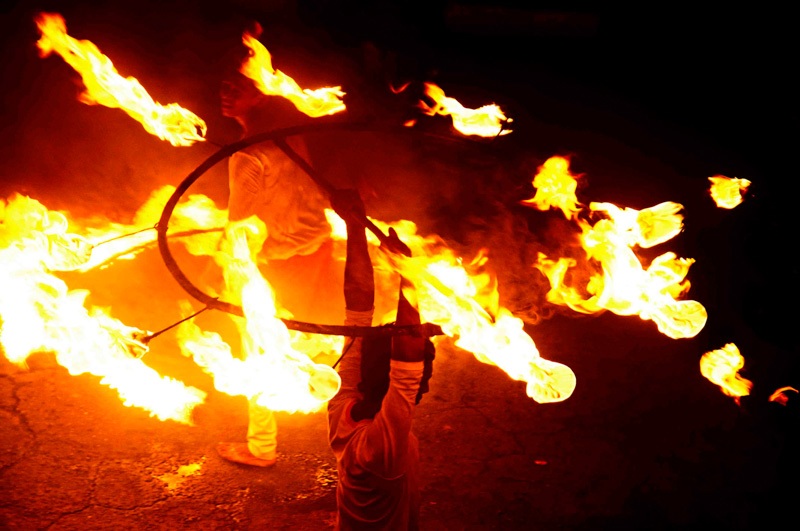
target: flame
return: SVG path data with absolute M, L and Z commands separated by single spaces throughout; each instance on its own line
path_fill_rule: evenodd
M 740 397 L 748 395 L 753 383 L 740 376 L 737 372 L 744 367 L 744 359 L 735 343 L 729 343 L 721 348 L 706 353 L 701 357 L 700 364 L 701 374 L 710 381 L 719 386 L 724 394 L 735 398 L 738 404 Z
M 254 81 L 259 90 L 265 94 L 285 97 L 292 102 L 299 111 L 314 118 L 337 113 L 346 109 L 342 98 L 345 94 L 340 87 L 327 87 L 316 89 L 302 89 L 294 79 L 279 70 L 273 69 L 271 55 L 262 43 L 253 35 L 248 32 L 243 33 L 243 43 L 252 52 L 242 65 L 239 72 Z
M 577 179 L 582 175 L 572 175 L 569 171 L 569 158 L 555 156 L 547 159 L 539 168 L 532 182 L 536 192 L 533 198 L 522 200 L 521 204 L 534 207 L 544 211 L 553 208 L 560 208 L 568 220 L 572 219 L 580 210 L 576 195 L 577 185 Z
M 156 225 L 167 202 L 175 190 L 175 186 L 167 185 L 153 191 L 144 204 L 136 211 L 131 224 L 113 222 L 105 218 L 97 218 L 83 221 L 74 219 L 72 230 L 80 233 L 66 232 L 69 223 L 63 214 L 44 210 L 48 250 L 45 260 L 50 271 L 76 271 L 83 272 L 106 267 L 115 260 L 130 260 L 156 242 Z M 211 199 L 201 194 L 194 194 L 175 206 L 171 219 L 172 235 L 185 237 L 181 239 L 190 253 L 197 255 L 211 255 L 217 250 L 221 229 L 227 221 L 227 211 L 216 207 Z
M 398 272 L 414 284 L 415 294 L 407 293 L 409 299 L 417 301 L 423 321 L 439 325 L 445 335 L 455 339 L 454 345 L 471 353 L 481 362 L 498 367 L 515 380 L 527 382 L 527 395 L 540 403 L 559 402 L 570 398 L 575 388 L 575 374 L 565 365 L 542 358 L 532 338 L 523 329 L 523 321 L 498 304 L 499 296 L 495 279 L 486 271 L 487 257 L 483 254 L 466 264 L 437 236 L 422 237 L 416 234 L 416 225 L 407 219 L 400 222 L 388 224 L 378 221 L 374 223 L 384 231 L 391 225 L 412 251 L 413 258 L 377 253 L 378 267 Z
M 695 301 L 676 299 L 689 290 L 690 284 L 685 278 L 694 260 L 678 257 L 670 251 L 654 258 L 648 267 L 644 267 L 632 248 L 636 241 L 650 242 L 641 230 L 630 231 L 620 219 L 601 219 L 594 226 L 582 221 L 581 241 L 589 260 L 599 264 L 601 272 L 593 274 L 584 286 L 585 296 L 582 290 L 568 283 L 567 272 L 578 264 L 576 260 L 567 258 L 549 259 L 544 253 L 540 253 L 535 267 L 548 277 L 551 287 L 546 299 L 552 303 L 567 306 L 576 311 L 589 314 L 607 310 L 622 316 L 637 315 L 642 319 L 654 321 L 660 332 L 672 338 L 695 337 L 705 325 L 707 313 L 703 306 Z M 593 205 L 594 209 L 599 210 L 601 205 Z M 629 209 L 620 212 L 631 214 Z M 667 220 L 665 225 L 673 225 Z
M 786 406 L 789 400 L 789 395 L 788 397 L 787 392 L 792 392 L 796 394 L 800 393 L 797 389 L 792 387 L 786 386 L 778 389 L 771 394 L 769 398 L 769 401 L 777 403 L 781 405 Z
M 542 358 L 532 339 L 523 329 L 523 321 L 499 305 L 499 293 L 495 279 L 485 270 L 489 259 L 483 252 L 466 264 L 437 236 L 424 237 L 417 234 L 417 226 L 407 219 L 389 223 L 369 218 L 385 234 L 391 226 L 412 251 L 413 258 L 373 253 L 377 261 L 376 268 L 379 272 L 389 270 L 400 274 L 411 281 L 415 288 L 415 293 L 408 293 L 409 300 L 416 300 L 423 321 L 439 325 L 445 335 L 455 339 L 455 345 L 471 353 L 481 362 L 499 367 L 513 379 L 527 382 L 527 395 L 539 403 L 560 402 L 570 397 L 576 385 L 576 378 L 571 369 L 565 365 Z M 331 209 L 326 211 L 334 239 L 346 239 L 346 225 Z M 368 231 L 368 242 L 376 248 L 381 242 Z
M 87 247 L 83 238 L 67 232 L 69 225 L 66 215 L 49 210 L 36 200 L 18 194 L 0 203 L 0 303 L 0 344 L 6 359 L 24 368 L 27 358 L 35 352 L 53 352 L 58 363 L 72 375 L 88 373 L 100 377 L 100 383 L 115 389 L 125 405 L 144 408 L 161 420 L 171 419 L 183 423 L 191 423 L 191 410 L 205 399 L 205 393 L 168 377 L 163 377 L 142 362 L 141 357 L 147 350 L 144 331 L 124 324 L 110 315 L 108 310 L 85 305 L 87 290 L 70 290 L 65 282 L 53 274 L 51 267 L 66 262 L 71 263 L 84 257 Z M 68 246 L 69 242 L 78 242 L 74 247 Z
M 465 135 L 470 136 L 494 137 L 509 134 L 512 130 L 504 128 L 506 124 L 511 123 L 512 119 L 506 117 L 500 107 L 493 103 L 474 109 L 466 108 L 454 98 L 447 97 L 442 89 L 433 83 L 424 83 L 425 94 L 435 102 L 432 106 L 420 100 L 419 107 L 428 115 L 433 116 L 437 114 L 452 117 L 453 125 L 456 130 Z
M 220 254 L 226 285 L 225 297 L 242 306 L 245 320 L 239 322 L 244 356 L 240 359 L 233 356 L 230 346 L 217 333 L 204 331 L 190 321 L 181 324 L 177 333 L 181 350 L 214 378 L 215 387 L 225 393 L 257 398 L 258 403 L 276 411 L 299 412 L 311 412 L 319 409 L 338 392 L 341 383 L 337 372 L 328 365 L 315 362 L 307 352 L 319 354 L 320 342 L 309 343 L 310 337 L 292 336 L 283 322 L 276 317 L 279 311 L 275 304 L 274 293 L 256 266 L 255 257 L 266 238 L 266 227 L 262 221 L 254 216 L 246 220 L 230 223 L 226 230 L 228 250 Z M 330 343 L 321 350 L 341 349 L 341 340 Z
M 576 382 L 575 376 L 569 367 L 542 358 L 532 339 L 523 329 L 523 321 L 501 306 L 492 307 L 498 299 L 496 285 L 485 275 L 471 275 L 462 261 L 446 248 L 434 254 L 425 253 L 412 257 L 391 257 L 392 267 L 414 284 L 421 317 L 427 322 L 438 324 L 446 335 L 455 339 L 455 345 L 472 353 L 479 361 L 499 367 L 513 379 L 527 382 L 527 395 L 540 403 L 558 402 L 568 399 L 574 390 Z
M 721 175 L 717 175 L 708 178 L 711 183 L 709 193 L 719 208 L 732 209 L 743 202 L 743 195 L 748 189 L 751 184 L 750 180 L 737 178 L 731 178 Z
M 100 104 L 110 108 L 120 108 L 143 125 L 145 130 L 163 140 L 167 140 L 174 146 L 188 146 L 203 140 L 206 132 L 206 123 L 196 115 L 174 103 L 165 106 L 155 102 L 140 83 L 133 77 L 123 78 L 117 71 L 108 57 L 102 54 L 92 42 L 85 40 L 77 40 L 66 34 L 66 23 L 61 15 L 52 13 L 40 13 L 35 20 L 42 37 L 37 42 L 41 57 L 46 57 L 55 51 L 82 76 L 86 91 L 79 96 L 80 101 L 89 105 Z
M 611 203 L 593 202 L 588 205 L 589 217 L 600 217 L 593 225 L 580 216 L 585 210 L 575 196 L 577 179 L 569 173 L 568 158 L 551 157 L 540 167 L 533 184 L 538 187 L 534 198 L 520 202 L 544 210 L 555 207 L 561 209 L 567 219 L 574 221 L 581 230 L 580 241 L 588 263 L 587 267 L 579 270 L 577 259 L 566 257 L 551 258 L 540 252 L 534 266 L 548 278 L 551 288 L 547 295 L 548 302 L 568 307 L 580 313 L 592 314 L 607 310 L 622 316 L 637 315 L 642 319 L 654 321 L 660 332 L 672 338 L 695 337 L 705 325 L 707 313 L 703 306 L 695 301 L 677 299 L 689 290 L 690 284 L 686 277 L 694 259 L 678 258 L 672 251 L 661 254 L 645 268 L 633 248 L 649 248 L 668 241 L 681 232 L 683 227 L 682 205 L 672 202 L 665 202 L 643 210 L 619 207 Z M 576 279 L 582 275 L 589 277 L 580 286 Z

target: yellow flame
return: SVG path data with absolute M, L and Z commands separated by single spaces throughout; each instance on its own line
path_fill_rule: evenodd
M 294 79 L 279 70 L 273 68 L 271 55 L 264 45 L 254 36 L 246 31 L 243 35 L 243 44 L 252 51 L 251 55 L 245 60 L 240 69 L 241 73 L 254 81 L 259 90 L 265 94 L 285 97 L 294 104 L 299 111 L 314 118 L 337 113 L 345 110 L 345 105 L 342 99 L 345 94 L 340 87 L 325 87 L 317 89 L 302 89 Z
M 576 384 L 575 376 L 569 367 L 542 358 L 532 339 L 523 329 L 523 322 L 508 310 L 500 306 L 496 279 L 486 271 L 488 256 L 483 252 L 466 264 L 437 236 L 424 237 L 417 234 L 417 225 L 408 220 L 387 223 L 368 218 L 386 234 L 389 227 L 394 228 L 400 238 L 412 250 L 413 258 L 407 258 L 375 253 L 377 271 L 399 272 L 414 284 L 416 293 L 407 295 L 416 299 L 423 321 L 439 325 L 445 335 L 456 339 L 455 345 L 472 353 L 481 362 L 497 366 L 514 379 L 527 382 L 527 394 L 539 403 L 564 401 L 571 396 Z M 342 219 L 331 210 L 326 212 L 335 239 L 346 239 L 346 228 Z M 377 247 L 380 241 L 368 231 L 368 242 Z M 393 282 L 384 285 L 397 286 L 395 276 Z
M 570 272 L 575 272 L 574 278 L 582 278 L 577 272 L 578 260 L 566 257 L 551 258 L 540 252 L 534 266 L 548 278 L 551 287 L 546 299 L 553 304 L 566 306 L 578 312 L 592 314 L 607 310 L 619 315 L 637 315 L 644 320 L 652 320 L 663 334 L 673 338 L 695 337 L 705 325 L 708 313 L 698 301 L 676 300 L 689 290 L 690 284 L 686 277 L 694 259 L 679 258 L 671 251 L 655 257 L 646 268 L 633 249 L 636 247 L 649 248 L 668 241 L 683 230 L 682 205 L 672 202 L 665 202 L 643 210 L 619 207 L 611 203 L 591 202 L 588 210 L 600 220 L 593 224 L 579 217 L 578 201 L 574 194 L 575 180 L 568 170 L 568 160 L 561 157 L 551 157 L 540 169 L 537 178 L 541 177 L 535 197 L 527 202 L 543 209 L 555 206 L 561 209 L 568 219 L 573 219 L 581 230 L 580 241 L 589 265 L 599 266 L 599 272 L 591 272 L 588 265 L 583 273 L 590 277 L 578 286 L 578 280 L 570 281 Z
M 748 189 L 751 184 L 750 180 L 738 178 L 731 178 L 721 175 L 709 177 L 710 185 L 709 193 L 719 208 L 730 209 L 734 208 L 743 202 L 743 195 Z
M 411 281 L 416 293 L 407 295 L 416 299 L 423 321 L 439 325 L 445 335 L 455 339 L 455 345 L 471 353 L 481 362 L 497 366 L 514 379 L 527 382 L 527 395 L 540 403 L 565 401 L 573 393 L 576 382 L 574 373 L 565 365 L 542 358 L 533 340 L 523 329 L 523 322 L 500 304 L 496 280 L 486 269 L 487 257 L 482 254 L 466 264 L 437 236 L 422 237 L 416 234 L 416 224 L 403 219 L 401 223 L 388 224 L 376 222 L 379 228 L 392 226 L 412 251 L 413 257 L 405 257 L 375 253 L 379 260 L 378 267 L 395 271 Z
M 341 383 L 338 374 L 330 366 L 313 360 L 331 349 L 341 349 L 341 342 L 330 342 L 324 346 L 318 342 L 309 343 L 311 338 L 295 336 L 294 340 L 284 323 L 279 319 L 273 291 L 258 269 L 254 259 L 267 236 L 264 222 L 254 216 L 245 220 L 231 223 L 226 230 L 228 251 L 220 256 L 226 283 L 225 298 L 242 306 L 245 318 L 239 322 L 244 356 L 235 358 L 230 347 L 217 333 L 204 331 L 190 321 L 180 324 L 178 338 L 182 351 L 214 378 L 215 387 L 225 393 L 257 398 L 258 403 L 276 411 L 299 412 L 311 412 L 319 409 L 338 392 Z
M 735 343 L 728 343 L 721 348 L 706 353 L 701 357 L 700 364 L 701 374 L 710 381 L 719 386 L 724 394 L 738 399 L 749 394 L 753 383 L 737 374 L 744 367 L 744 359 Z
M 427 115 L 433 116 L 437 114 L 445 116 L 451 116 L 454 128 L 461 133 L 468 136 L 494 137 L 509 134 L 512 130 L 504 128 L 505 124 L 512 123 L 512 119 L 506 117 L 500 107 L 493 103 L 474 109 L 466 108 L 454 98 L 445 96 L 444 90 L 432 83 L 425 83 L 425 94 L 434 101 L 434 105 L 427 105 L 424 101 L 420 101 L 419 106 Z
M 161 376 L 139 359 L 147 350 L 144 331 L 126 325 L 109 315 L 107 310 L 85 305 L 86 290 L 70 290 L 65 282 L 51 273 L 50 266 L 63 260 L 70 261 L 80 254 L 65 252 L 62 243 L 82 240 L 69 234 L 66 216 L 49 210 L 37 201 L 17 194 L 7 202 L 2 201 L 0 233 L 0 343 L 4 354 L 9 361 L 23 367 L 31 354 L 38 352 L 53 352 L 57 362 L 73 375 L 88 373 L 100 377 L 100 382 L 116 390 L 125 405 L 144 408 L 161 420 L 169 419 L 191 424 L 191 410 L 206 398 L 203 392 L 170 378 Z M 55 256 L 50 251 L 55 247 L 58 251 Z M 77 248 L 84 249 L 82 242 Z
M 82 76 L 86 91 L 80 96 L 80 101 L 87 104 L 100 104 L 110 108 L 120 108 L 143 125 L 145 130 L 163 140 L 167 140 L 174 146 L 187 146 L 203 140 L 206 132 L 206 123 L 196 115 L 174 103 L 165 106 L 155 102 L 138 80 L 132 77 L 123 78 L 117 71 L 109 58 L 101 53 L 92 42 L 85 40 L 77 40 L 67 34 L 65 21 L 60 14 L 42 13 L 36 16 L 36 24 L 42 36 L 37 43 L 41 56 L 46 57 L 55 51 Z
M 547 159 L 539 168 L 532 182 L 536 192 L 533 198 L 521 201 L 522 205 L 531 206 L 543 211 L 553 208 L 561 209 L 567 219 L 572 219 L 580 210 L 576 195 L 577 185 L 577 179 L 582 175 L 572 175 L 569 170 L 569 158 L 555 156 Z
M 167 185 L 153 191 L 150 196 L 134 215 L 132 224 L 125 224 L 111 221 L 103 217 L 86 220 L 72 220 L 72 232 L 66 232 L 68 222 L 63 214 L 47 210 L 42 216 L 47 216 L 47 227 L 44 232 L 49 248 L 46 259 L 48 269 L 52 271 L 78 271 L 83 272 L 106 267 L 114 260 L 130 260 L 155 243 L 157 237 L 156 226 L 167 202 L 175 190 L 175 186 Z M 189 252 L 195 255 L 212 255 L 217 249 L 222 229 L 227 221 L 227 210 L 217 208 L 211 199 L 201 194 L 193 194 L 176 205 L 172 214 L 170 236 L 179 236 Z

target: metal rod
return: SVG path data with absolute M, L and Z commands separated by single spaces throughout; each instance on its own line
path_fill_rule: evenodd
M 195 317 L 205 311 L 211 308 L 207 306 L 200 310 L 174 323 L 159 331 L 152 333 L 145 337 L 140 340 L 145 344 L 149 344 L 149 341 L 157 337 L 167 331 Z
M 96 247 L 100 245 L 106 244 L 114 241 L 132 236 L 149 230 L 157 230 L 158 226 L 157 222 L 154 226 L 145 228 L 129 233 L 113 237 L 103 241 L 93 244 L 93 247 Z

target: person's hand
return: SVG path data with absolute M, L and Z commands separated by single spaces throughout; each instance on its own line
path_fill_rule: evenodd
M 411 250 L 405 243 L 401 241 L 396 232 L 395 229 L 390 227 L 389 230 L 389 234 L 387 238 L 381 242 L 381 249 L 398 254 L 410 257 L 411 255 Z
M 331 193 L 330 198 L 331 207 L 348 225 L 362 223 L 366 219 L 365 208 L 362 200 L 358 192 L 353 189 L 336 189 Z

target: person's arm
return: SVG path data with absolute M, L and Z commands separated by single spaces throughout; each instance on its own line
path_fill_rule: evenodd
M 345 221 L 347 229 L 346 259 L 344 277 L 344 295 L 347 310 L 359 312 L 372 310 L 374 305 L 374 277 L 372 264 L 368 249 L 365 228 L 363 222 L 366 218 L 363 202 L 355 190 L 336 190 L 331 197 L 331 205 L 334 210 Z
M 364 215 L 364 204 L 355 190 L 335 190 L 330 199 L 331 206 L 347 224 L 347 250 L 344 275 L 345 319 L 345 325 L 354 326 L 371 326 L 374 302 L 374 280 L 372 263 L 369 254 L 364 225 L 360 222 Z M 345 350 L 338 369 L 342 382 L 342 387 L 338 398 L 358 394 L 357 388 L 361 378 L 360 371 L 361 350 L 362 338 L 349 338 L 345 339 Z
M 408 466 L 409 445 L 411 438 L 411 428 L 416 399 L 423 371 L 425 338 L 408 335 L 397 335 L 392 338 L 389 388 L 379 411 L 375 416 L 372 423 L 363 430 L 357 442 L 356 455 L 360 455 L 360 465 L 374 474 L 387 479 L 397 478 L 405 474 Z M 406 279 L 401 279 L 401 283 L 396 321 L 398 325 L 412 325 L 420 323 L 420 316 L 418 311 L 403 294 L 403 289 L 414 289 Z M 399 239 L 394 231 L 390 230 L 389 237 L 384 245 L 391 251 L 410 256 L 410 251 Z

